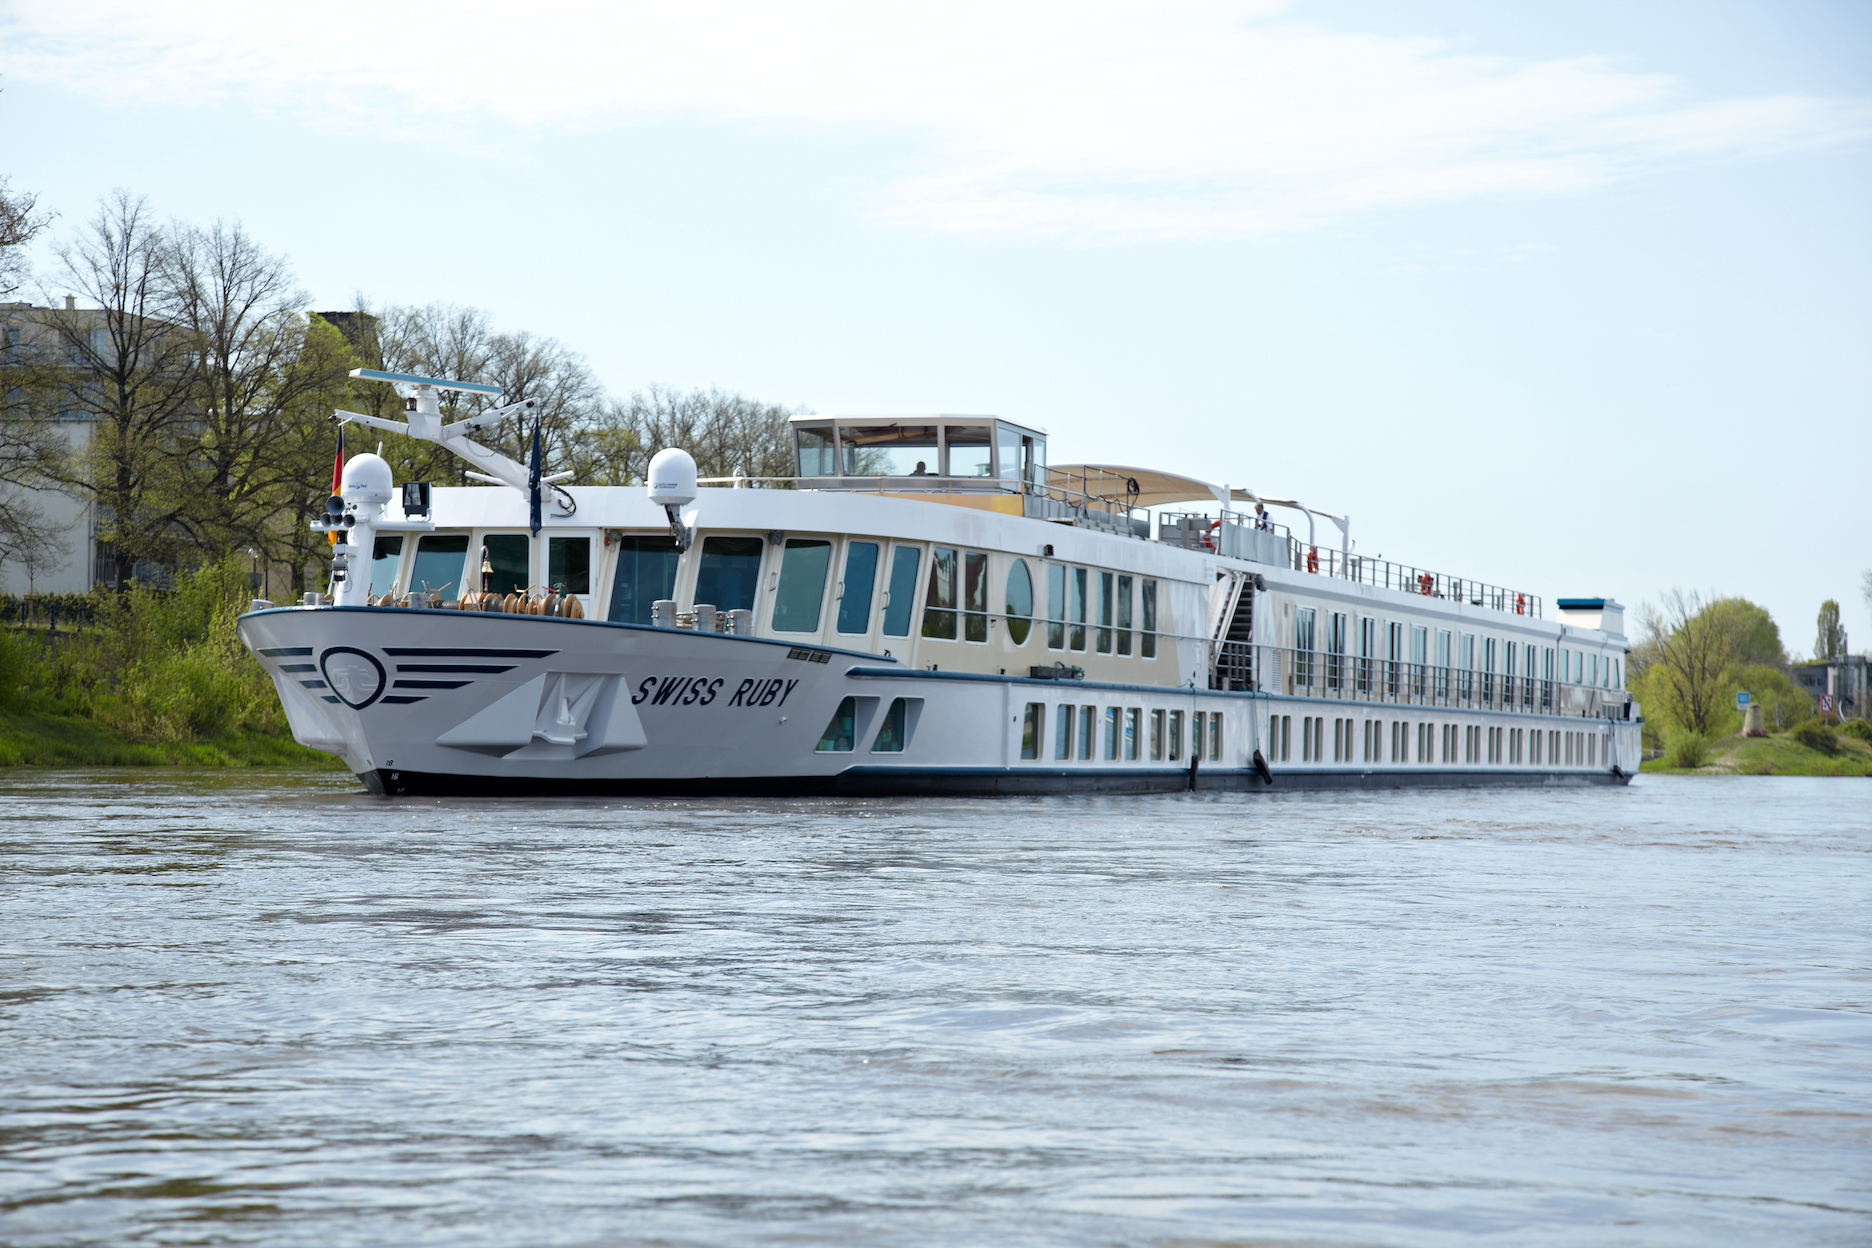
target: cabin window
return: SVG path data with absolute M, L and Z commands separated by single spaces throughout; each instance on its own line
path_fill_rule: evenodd
M 1449 671 L 1452 665 L 1452 634 L 1446 630 L 1437 630 L 1436 670 L 1436 690 L 1435 695 L 1438 700 L 1446 700 L 1450 695 L 1450 686 Z
M 798 476 L 809 477 L 836 476 L 838 471 L 833 432 L 828 428 L 798 427 L 796 433 L 798 456 Z
M 1207 717 L 1206 712 L 1192 712 L 1190 742 L 1190 751 L 1193 758 L 1200 759 L 1205 755 L 1205 734 Z
M 1369 696 L 1373 687 L 1373 661 L 1376 654 L 1376 631 L 1377 621 L 1371 617 L 1361 616 L 1359 620 L 1358 645 L 1357 692 L 1362 696 Z
M 1113 586 L 1113 573 L 1101 571 L 1098 576 L 1097 622 L 1099 626 L 1096 630 L 1096 651 L 1102 654 L 1110 654 L 1112 650 Z
M 1164 760 L 1166 715 L 1164 710 L 1158 709 L 1150 712 L 1149 737 L 1149 756 L 1152 762 Z
M 1208 738 L 1209 760 L 1218 762 L 1222 757 L 1224 716 L 1222 712 L 1213 712 L 1211 716 Z
M 1119 575 L 1116 579 L 1117 598 L 1116 611 L 1117 653 L 1123 657 L 1132 654 L 1132 640 L 1133 576 Z
M 1022 733 L 1021 759 L 1026 760 L 1036 760 L 1040 758 L 1044 720 L 1044 705 L 1040 703 L 1029 703 L 1025 705 Z
M 848 695 L 840 702 L 816 747 L 817 752 L 852 752 L 853 745 L 856 699 Z
M 649 536 L 623 536 L 618 539 L 617 565 L 607 618 L 611 622 L 649 625 L 652 621 L 652 606 L 657 600 L 673 600 L 680 556 L 672 536 L 653 535 Z
M 946 475 L 953 477 L 974 478 L 988 478 L 992 476 L 990 429 L 984 426 L 944 426 L 947 462 Z
M 932 565 L 926 596 L 926 606 L 922 628 L 922 637 L 929 638 L 955 640 L 958 636 L 956 616 L 956 582 L 958 553 L 954 548 L 932 547 Z
M 1332 612 L 1329 616 L 1327 644 L 1327 683 L 1329 688 L 1337 690 L 1343 687 L 1344 675 L 1343 665 L 1347 647 L 1348 618 L 1344 613 Z
M 1120 709 L 1115 707 L 1107 707 L 1103 719 L 1103 758 L 1107 761 L 1114 761 L 1118 759 L 1120 715 Z
M 547 586 L 561 594 L 584 595 L 590 593 L 591 552 L 591 539 L 587 537 L 549 537 Z
M 375 536 L 370 577 L 370 594 L 379 595 L 391 592 L 394 588 L 404 540 L 404 534 L 380 534 Z
M 1140 584 L 1141 631 L 1139 638 L 1139 656 L 1148 659 L 1155 658 L 1157 651 L 1157 581 L 1153 579 L 1143 579 Z
M 1065 761 L 1071 759 L 1074 733 L 1075 707 L 1063 704 L 1056 708 L 1055 727 L 1054 758 L 1058 761 Z
M 1005 424 L 998 424 L 996 428 L 997 448 L 997 476 L 1002 482 L 1017 483 L 1022 479 L 1022 463 L 1023 435 L 1019 429 Z
M 1080 706 L 1079 733 L 1077 756 L 1080 760 L 1089 760 L 1093 757 L 1096 713 L 1097 708 L 1091 705 Z
M 445 587 L 453 589 L 458 598 L 470 538 L 465 534 L 430 534 L 420 537 L 407 591 L 412 593 L 427 590 L 442 591 Z
M 1024 645 L 1029 635 L 1033 610 L 1033 581 L 1024 560 L 1013 559 L 1008 574 L 1005 608 L 1008 635 L 1014 646 Z
M 1168 761 L 1180 761 L 1182 754 L 1182 745 L 1184 712 L 1180 710 L 1170 711 L 1168 730 Z
M 938 470 L 938 441 L 936 425 L 892 425 L 874 426 L 844 426 L 838 431 L 845 476 L 885 477 L 933 476 Z
M 964 552 L 964 639 L 969 642 L 986 643 L 988 636 L 988 610 L 989 598 L 988 555 L 980 552 Z
M 1466 701 L 1474 696 L 1474 681 L 1473 674 L 1476 662 L 1475 634 L 1460 634 L 1459 671 L 1458 670 L 1459 696 Z
M 1279 753 L 1280 761 L 1285 762 L 1290 760 L 1291 756 L 1292 716 L 1281 716 L 1280 721 L 1280 742 Z
M 487 534 L 482 539 L 482 546 L 492 570 L 489 588 L 496 594 L 525 593 L 532 583 L 531 564 L 532 542 L 527 534 Z
M 1483 666 L 1482 693 L 1485 702 L 1492 702 L 1496 695 L 1495 677 L 1498 658 L 1498 644 L 1496 638 L 1486 638 L 1483 642 Z
M 1124 742 L 1123 740 L 1124 756 L 1125 761 L 1135 761 L 1139 760 L 1141 708 L 1131 708 L 1125 712 L 1123 726 Z
M 712 605 L 721 611 L 750 610 L 754 607 L 765 542 L 759 537 L 710 536 L 704 539 L 693 602 Z
M 1081 567 L 1071 568 L 1070 586 L 1071 590 L 1069 640 L 1071 650 L 1083 652 L 1086 648 L 1086 627 L 1087 609 L 1086 605 L 1088 570 Z
M 1428 662 L 1428 629 L 1423 626 L 1412 626 L 1411 635 L 1409 686 L 1412 694 L 1417 697 L 1422 697 L 1426 693 L 1424 669 Z
M 1600 686 L 1600 655 L 1594 652 L 1590 659 L 1590 676 L 1589 683 L 1595 687 Z
M 824 591 L 831 561 L 832 543 L 824 539 L 786 539 L 780 574 L 774 600 L 772 626 L 775 632 L 813 633 L 819 630 Z
M 897 698 L 892 701 L 872 746 L 873 753 L 891 753 L 903 751 L 907 740 L 906 729 L 907 699 Z
M 1297 689 L 1307 690 L 1313 686 L 1313 653 L 1315 646 L 1315 609 L 1310 607 L 1296 608 L 1294 646 L 1295 653 L 1294 678 Z
M 1303 717 L 1301 727 L 1302 762 L 1308 762 L 1313 761 L 1313 717 Z
M 1051 649 L 1064 649 L 1066 644 L 1066 567 L 1059 564 L 1047 564 L 1048 602 L 1047 646 Z
M 913 614 L 921 552 L 917 547 L 898 546 L 893 549 L 892 564 L 883 617 L 883 634 L 891 636 L 908 636 Z
M 879 545 L 872 542 L 849 542 L 836 622 L 837 632 L 844 634 L 865 634 L 870 630 L 869 616 L 879 557 Z
M 1386 642 L 1384 686 L 1388 695 L 1395 698 L 1399 695 L 1403 687 L 1401 668 L 1404 658 L 1404 624 L 1393 622 L 1386 625 Z

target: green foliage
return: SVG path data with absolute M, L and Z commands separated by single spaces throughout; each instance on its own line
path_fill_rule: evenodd
M 1841 748 L 1838 737 L 1832 728 L 1817 720 L 1809 720 L 1797 726 L 1788 734 L 1791 739 L 1802 746 L 1826 754 L 1837 754 Z
M 1731 662 L 1755 666 L 1779 666 L 1787 664 L 1787 656 L 1777 626 L 1766 609 L 1740 596 L 1713 600 L 1702 612 L 1728 639 L 1729 658 Z
M 223 762 L 245 757 L 302 764 L 319 756 L 292 743 L 275 688 L 238 639 L 234 625 L 250 594 L 241 561 L 232 559 L 177 578 L 173 589 L 165 592 L 135 586 L 120 596 L 100 591 L 89 600 L 95 623 L 85 629 L 0 628 L 0 710 L 8 714 L 0 734 L 0 765 L 37 762 L 147 763 L 161 761 Z
M 1675 768 L 1694 769 L 1703 765 L 1708 756 L 1708 740 L 1703 734 L 1692 731 L 1679 731 L 1670 737 L 1665 756 L 1667 764 Z
M 1862 719 L 1853 719 L 1846 722 L 1841 729 L 1845 734 L 1867 745 L 1872 745 L 1872 723 Z
M 1761 706 L 1764 727 L 1770 731 L 1788 729 L 1810 718 L 1813 713 L 1813 700 L 1780 667 L 1737 663 L 1730 666 L 1724 674 L 1731 691 L 1728 710 L 1719 718 L 1720 733 L 1724 735 L 1740 731 L 1743 714 L 1734 708 L 1734 692 L 1748 690 L 1754 703 Z
M 1823 602 L 1817 617 L 1817 633 L 1814 654 L 1816 660 L 1834 659 L 1846 654 L 1846 636 L 1840 620 L 1840 610 L 1838 602 L 1830 599 Z

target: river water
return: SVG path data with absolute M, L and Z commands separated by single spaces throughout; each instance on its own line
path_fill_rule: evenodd
M 10 1245 L 1215 1244 L 1867 1244 L 1872 1235 L 1872 786 L 1850 779 L 1644 777 L 1627 790 L 938 801 L 394 801 L 362 797 L 348 776 L 0 772 L 0 1241 Z

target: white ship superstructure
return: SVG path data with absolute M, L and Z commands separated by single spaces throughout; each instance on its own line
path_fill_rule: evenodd
M 1345 517 L 1190 476 L 1115 464 L 1047 464 L 1045 432 L 989 416 L 795 417 L 798 473 L 788 479 L 695 484 L 686 454 L 659 454 L 646 487 L 583 487 L 538 476 L 439 424 L 436 393 L 457 383 L 384 376 L 411 396 L 410 431 L 456 449 L 499 485 L 397 491 L 376 455 L 351 459 L 329 526 L 339 533 L 332 594 L 292 608 L 260 604 L 240 621 L 241 636 L 273 676 L 299 741 L 338 754 L 374 793 L 1006 793 L 1626 782 L 1639 757 L 1639 710 L 1622 687 L 1626 641 L 1619 604 L 1599 598 L 1560 601 L 1356 555 Z M 1260 504 L 1298 518 L 1286 528 L 1248 511 Z

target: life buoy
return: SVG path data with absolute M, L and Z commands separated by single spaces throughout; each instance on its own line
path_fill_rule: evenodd
M 1201 536 L 1201 540 L 1204 547 L 1212 552 L 1218 549 L 1215 537 L 1216 531 L 1221 527 L 1222 521 L 1218 519 L 1211 523 L 1208 529 Z
M 1425 572 L 1418 577 L 1418 582 L 1421 594 L 1424 596 L 1431 596 L 1434 582 L 1432 576 Z
M 1317 548 L 1309 546 L 1306 557 L 1306 571 L 1309 573 L 1318 573 L 1319 562 Z
M 1525 614 L 1525 599 L 1523 594 L 1517 593 L 1515 597 L 1515 613 L 1518 615 Z

